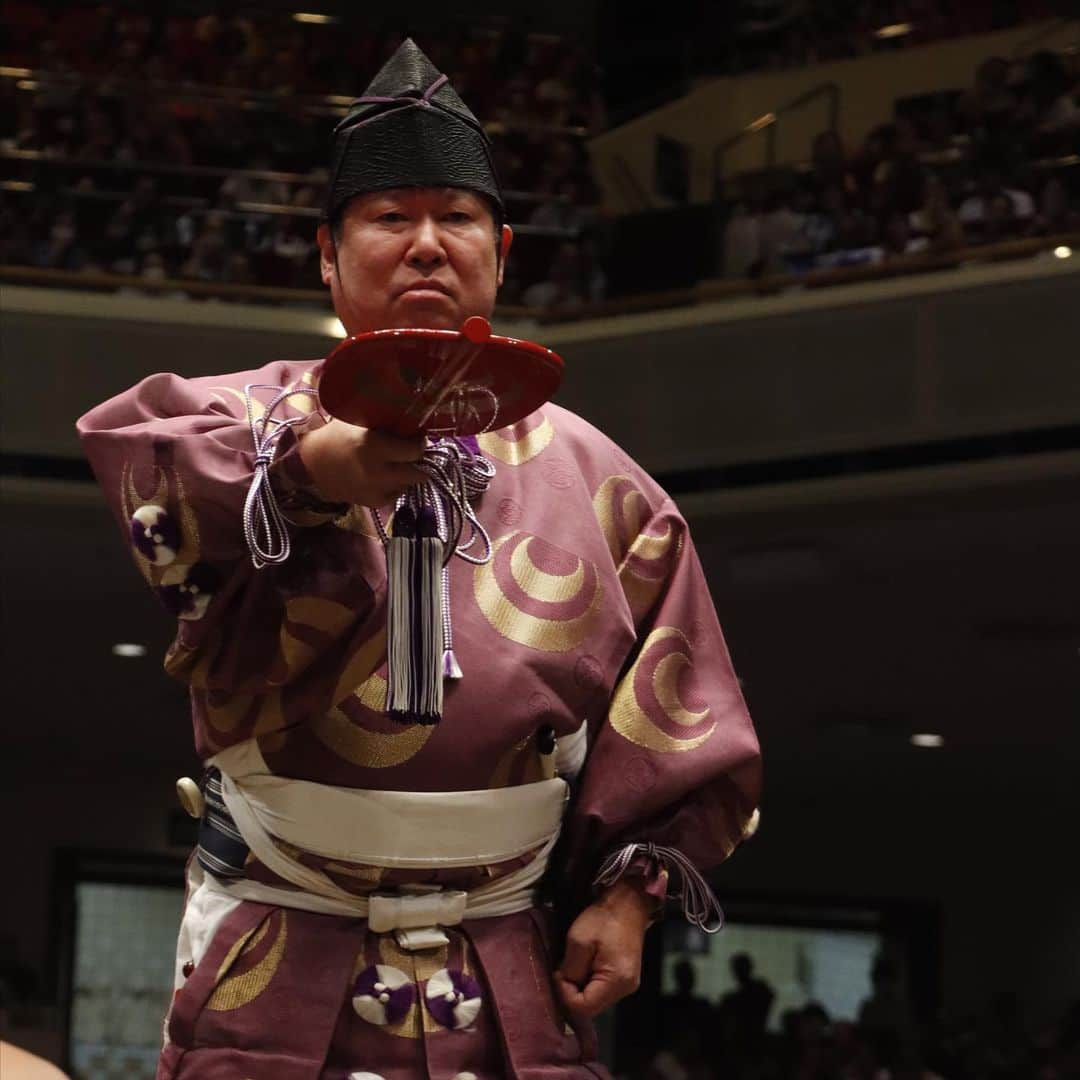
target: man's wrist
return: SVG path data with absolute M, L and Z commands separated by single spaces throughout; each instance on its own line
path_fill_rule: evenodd
M 606 888 L 599 894 L 596 903 L 620 917 L 639 922 L 643 930 L 653 922 L 657 914 L 658 905 L 655 897 L 646 892 L 642 878 L 622 878 Z

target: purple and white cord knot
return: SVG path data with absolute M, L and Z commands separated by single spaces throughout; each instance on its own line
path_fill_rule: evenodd
M 679 872 L 679 890 L 670 894 L 672 898 L 681 901 L 683 914 L 687 921 L 707 934 L 717 933 L 722 929 L 725 921 L 723 911 L 715 895 L 705 879 L 688 858 L 679 849 L 648 843 L 630 843 L 610 854 L 601 865 L 593 883 L 594 889 L 612 886 L 624 876 L 638 855 L 642 855 L 670 872 L 673 868 Z
M 284 388 L 268 384 L 249 384 L 244 387 L 246 411 L 255 451 L 253 475 L 243 509 L 243 526 L 246 543 L 255 568 L 260 569 L 269 564 L 280 564 L 288 559 L 291 548 L 287 519 L 281 510 L 271 485 L 270 473 L 281 439 L 291 429 L 308 421 L 307 414 L 283 419 L 273 415 L 290 397 L 301 395 L 317 399 L 317 391 L 312 388 Z M 256 415 L 256 402 L 253 394 L 257 391 L 273 391 L 275 395 L 260 415 Z

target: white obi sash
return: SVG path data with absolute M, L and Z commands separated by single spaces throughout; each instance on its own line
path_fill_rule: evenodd
M 277 887 L 246 879 L 217 879 L 192 863 L 190 906 L 201 911 L 214 893 L 218 896 L 211 909 L 222 914 L 236 905 L 223 901 L 245 899 L 320 913 L 367 918 L 374 932 L 394 931 L 403 949 L 428 948 L 448 940 L 439 927 L 456 925 L 464 919 L 492 917 L 526 910 L 535 903 L 536 889 L 558 838 L 570 789 L 562 777 L 507 788 L 450 792 L 405 792 L 354 789 L 279 777 L 269 771 L 254 739 L 223 750 L 207 763 L 220 769 L 222 796 L 232 819 L 255 858 L 296 889 Z M 437 869 L 497 864 L 536 851 L 527 865 L 467 892 L 423 885 L 398 887 L 391 895 L 354 896 L 320 870 L 302 864 L 287 853 L 289 847 L 341 862 L 386 868 Z

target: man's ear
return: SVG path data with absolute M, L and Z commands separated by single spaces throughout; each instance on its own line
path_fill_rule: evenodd
M 336 268 L 336 250 L 331 230 L 327 224 L 320 224 L 317 230 L 316 239 L 320 253 L 320 273 L 323 284 L 327 286 L 331 286 Z
M 505 265 L 513 240 L 513 232 L 510 226 L 503 224 L 499 241 L 499 257 L 497 277 L 497 286 L 501 287 L 503 282 Z

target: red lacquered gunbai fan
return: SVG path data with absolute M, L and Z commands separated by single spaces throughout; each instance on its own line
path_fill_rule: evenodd
M 432 435 L 473 435 L 514 424 L 548 401 L 561 383 L 564 363 L 555 352 L 531 342 L 493 334 L 486 318 L 474 316 L 466 320 L 460 331 L 425 329 L 391 329 L 368 332 L 346 339 L 327 357 L 318 389 L 323 410 L 347 422 L 404 436 L 422 432 Z

